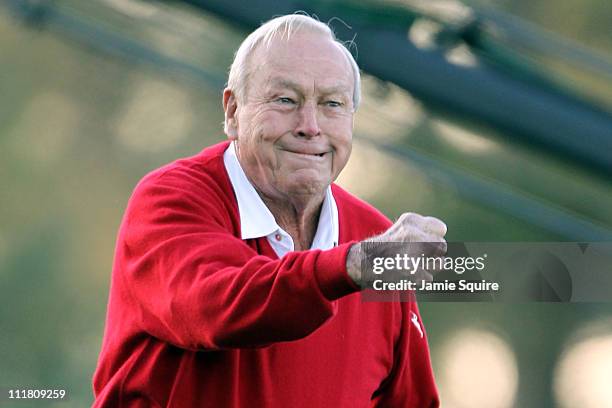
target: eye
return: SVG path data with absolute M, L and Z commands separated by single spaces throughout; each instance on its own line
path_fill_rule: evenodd
M 295 104 L 295 101 L 292 99 L 288 97 L 280 97 L 276 99 L 275 102 L 277 102 L 281 104 Z
M 330 100 L 328 102 L 327 100 L 324 104 L 329 107 L 335 108 L 343 106 L 343 103 L 338 101 Z

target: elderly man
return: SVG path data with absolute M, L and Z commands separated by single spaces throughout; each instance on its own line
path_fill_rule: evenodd
M 349 51 L 335 39 L 328 26 L 301 14 L 274 18 L 252 33 L 238 49 L 223 96 L 225 131 L 230 141 L 211 146 L 192 158 L 182 159 L 149 174 L 140 182 L 130 200 L 118 237 L 104 341 L 93 384 L 98 407 L 437 407 L 438 399 L 430 364 L 428 346 L 415 302 L 362 302 L 358 293 L 361 281 L 359 240 L 442 242 L 447 228 L 438 220 L 409 213 L 393 224 L 375 209 L 332 183 L 346 164 L 351 150 L 353 114 L 359 102 L 360 83 L 359 70 Z

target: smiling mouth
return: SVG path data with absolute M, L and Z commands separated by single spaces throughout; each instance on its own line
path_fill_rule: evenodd
M 324 157 L 324 155 L 328 152 L 318 153 L 307 153 L 299 152 L 288 150 L 286 150 L 287 152 L 298 155 L 306 157 Z

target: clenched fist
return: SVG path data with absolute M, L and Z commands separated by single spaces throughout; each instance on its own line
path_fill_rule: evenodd
M 444 237 L 447 231 L 446 225 L 439 219 L 414 213 L 404 213 L 399 218 L 390 228 L 380 235 L 372 237 L 352 246 L 347 257 L 347 272 L 356 284 L 362 286 L 362 273 L 361 269 L 362 259 L 366 255 L 361 251 L 363 243 L 418 243 L 414 245 L 407 245 L 408 256 L 415 257 L 423 256 L 428 257 L 441 257 L 446 253 L 447 247 Z M 376 253 L 368 253 L 367 256 L 378 257 L 392 257 L 396 255 L 397 246 L 385 245 L 371 245 L 372 250 Z M 418 271 L 413 271 L 407 278 L 414 280 L 431 280 L 433 271 L 420 268 Z

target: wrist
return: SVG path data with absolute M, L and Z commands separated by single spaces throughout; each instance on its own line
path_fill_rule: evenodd
M 361 273 L 361 245 L 358 243 L 352 245 L 347 254 L 346 261 L 346 268 L 348 276 L 354 281 L 355 285 L 361 287 L 361 282 L 362 278 Z

